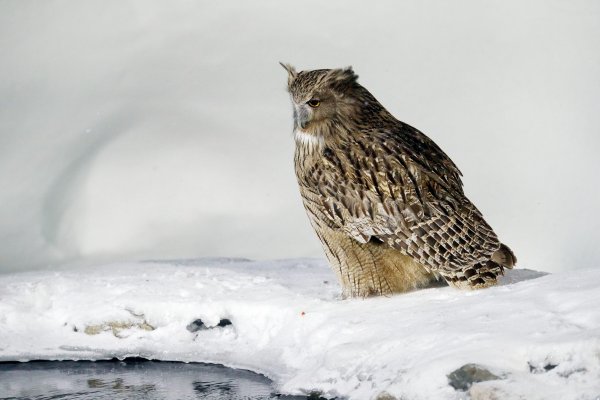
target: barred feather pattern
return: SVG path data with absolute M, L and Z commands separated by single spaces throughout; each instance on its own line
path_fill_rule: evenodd
M 330 262 L 338 267 L 340 276 L 344 276 L 344 270 L 365 271 L 365 263 L 372 261 L 374 249 L 384 247 L 398 252 L 397 261 L 388 261 L 394 256 L 388 250 L 381 263 L 407 265 L 408 259 L 424 271 L 415 284 L 376 285 L 374 277 L 366 290 L 350 286 L 349 295 L 385 294 L 423 286 L 441 276 L 451 285 L 461 288 L 477 288 L 493 285 L 505 267 L 510 269 L 517 260 L 509 248 L 501 243 L 478 209 L 464 196 L 460 171 L 445 153 L 430 139 L 418 130 L 397 120 L 365 89 L 357 83 L 354 75 L 340 90 L 340 79 L 335 80 L 336 87 L 326 86 L 327 78 L 313 78 L 312 82 L 292 81 L 290 88 L 291 95 L 321 83 L 321 93 L 329 87 L 336 102 L 336 112 L 302 132 L 301 138 L 311 134 L 316 140 L 296 140 L 295 168 L 302 198 L 312 225 L 323 243 Z M 344 247 L 353 245 L 365 249 L 360 255 L 337 257 L 342 242 Z M 370 275 L 381 274 L 381 268 L 374 264 L 369 270 Z

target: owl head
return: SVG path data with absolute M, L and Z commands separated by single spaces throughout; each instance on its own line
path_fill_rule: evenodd
M 292 101 L 294 117 L 294 129 L 313 133 L 318 131 L 325 126 L 331 126 L 348 120 L 357 114 L 357 108 L 360 108 L 361 94 L 366 91 L 357 82 L 358 77 L 350 67 L 339 69 L 323 69 L 297 72 L 290 64 L 281 64 L 288 73 L 288 89 Z

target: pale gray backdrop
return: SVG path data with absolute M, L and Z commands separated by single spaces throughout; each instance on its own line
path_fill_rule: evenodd
M 596 1 L 252 1 L 2 1 L 0 7 L 0 271 L 48 267 L 70 262 L 101 262 L 109 260 L 211 256 L 241 256 L 260 259 L 321 255 L 320 245 L 312 234 L 299 199 L 292 167 L 291 109 L 285 87 L 286 76 L 277 61 L 289 62 L 301 69 L 354 66 L 362 82 L 396 117 L 423 130 L 453 158 L 463 172 L 467 193 L 519 259 L 519 266 L 552 271 L 600 265 L 599 223 L 600 29 L 600 2 Z

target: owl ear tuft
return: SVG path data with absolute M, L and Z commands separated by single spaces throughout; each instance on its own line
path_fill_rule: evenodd
M 279 62 L 280 65 L 287 71 L 288 75 L 288 86 L 290 86 L 293 81 L 297 76 L 297 73 L 296 69 L 291 65 L 292 64 Z

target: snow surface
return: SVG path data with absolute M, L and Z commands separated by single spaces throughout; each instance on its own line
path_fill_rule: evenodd
M 161 360 L 211 362 L 255 371 L 272 378 L 281 393 L 300 394 L 316 390 L 326 395 L 368 400 L 384 393 L 403 399 L 464 399 L 467 395 L 448 386 L 447 374 L 468 363 L 480 363 L 502 379 L 474 384 L 469 393 L 472 399 L 596 399 L 600 391 L 600 269 L 548 275 L 528 270 L 509 271 L 501 286 L 479 291 L 459 291 L 448 287 L 423 290 L 386 298 L 340 299 L 340 289 L 324 260 L 302 259 L 259 262 L 237 259 L 203 259 L 199 260 L 123 263 L 84 269 L 65 268 L 54 272 L 26 272 L 0 276 L 0 361 L 44 359 L 51 360 L 92 360 L 138 356 Z M 93 335 L 84 332 L 91 327 L 105 327 L 111 323 L 129 327 L 113 332 L 110 328 Z M 198 318 L 211 328 L 192 333 L 185 327 Z M 233 325 L 216 327 L 221 319 L 229 319 Z

